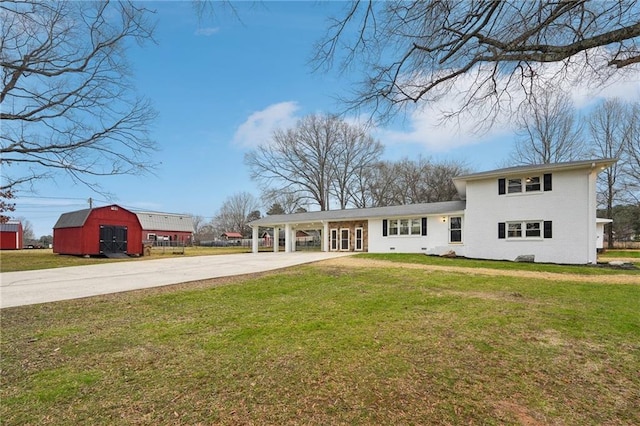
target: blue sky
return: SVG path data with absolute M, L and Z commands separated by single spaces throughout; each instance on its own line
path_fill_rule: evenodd
M 314 72 L 309 63 L 314 43 L 326 33 L 326 17 L 341 10 L 345 4 L 338 2 L 256 2 L 234 3 L 240 19 L 227 11 L 220 11 L 215 17 L 198 21 L 190 2 L 145 2 L 148 8 L 157 10 L 156 43 L 130 49 L 130 59 L 138 92 L 150 99 L 159 114 L 150 134 L 160 147 L 153 160 L 157 167 L 155 175 L 111 177 L 101 180 L 103 190 L 115 196 L 109 199 L 63 177 L 38 183 L 34 193 L 20 193 L 13 216 L 31 221 L 36 236 L 52 234 L 52 228 L 61 213 L 88 207 L 87 200 L 92 197 L 96 206 L 116 203 L 133 210 L 149 210 L 199 215 L 211 219 L 227 197 L 241 191 L 261 195 L 243 162 L 243 154 L 258 144 L 267 142 L 273 129 L 294 125 L 296 120 L 308 114 L 341 112 L 342 107 L 336 100 L 337 96 L 351 90 L 350 84 L 357 79 L 357 69 L 350 75 L 341 75 L 336 71 Z M 392 160 L 420 155 L 437 159 L 453 159 L 465 161 L 472 170 L 478 171 L 496 168 L 505 160 L 513 143 L 513 130 L 508 116 L 487 133 L 477 134 L 465 123 L 437 124 L 437 111 L 447 105 L 435 105 L 432 109 L 409 115 L 385 128 L 376 129 L 374 134 L 385 146 L 384 158 Z M 640 79 L 636 78 L 595 95 L 640 96 Z M 587 107 L 595 98 L 593 92 L 575 93 L 577 105 Z

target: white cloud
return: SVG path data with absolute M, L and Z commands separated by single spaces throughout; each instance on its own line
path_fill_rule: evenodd
M 199 28 L 195 31 L 195 35 L 200 36 L 210 36 L 220 31 L 219 27 L 207 27 L 205 28 Z
M 233 143 L 237 145 L 252 148 L 269 142 L 274 130 L 292 127 L 297 122 L 298 118 L 295 114 L 300 108 L 296 101 L 287 101 L 271 105 L 264 109 L 253 113 L 248 117 L 246 121 L 239 126 L 236 131 L 233 138 Z
M 509 96 L 503 96 L 498 112 L 494 115 L 494 99 L 487 100 L 486 104 L 476 105 L 470 110 L 452 118 L 444 119 L 446 112 L 457 111 L 467 100 L 466 95 L 474 86 L 476 78 L 480 79 L 483 74 L 480 70 L 476 74 L 468 73 L 460 77 L 452 87 L 447 88 L 446 94 L 435 101 L 422 102 L 422 107 L 414 109 L 408 116 L 402 130 L 376 129 L 376 136 L 385 144 L 418 144 L 435 153 L 446 153 L 458 148 L 484 143 L 515 132 L 515 124 L 513 118 L 514 112 L 524 99 L 524 93 L 520 90 L 519 81 L 508 81 L 507 76 L 497 79 L 498 88 L 504 89 Z M 536 71 L 546 77 L 556 77 L 558 90 L 568 93 L 577 109 L 584 111 L 591 107 L 599 100 L 616 97 L 628 101 L 634 101 L 640 97 L 640 72 L 632 70 L 603 84 L 596 76 L 590 76 L 588 67 L 577 61 L 564 73 L 560 64 L 543 64 Z

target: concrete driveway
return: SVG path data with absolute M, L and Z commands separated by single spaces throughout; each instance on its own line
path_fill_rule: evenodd
M 51 302 L 161 286 L 199 280 L 267 271 L 348 255 L 351 253 L 303 252 L 285 253 L 276 253 L 240 254 L 189 257 L 127 262 L 120 262 L 42 270 L 0 273 L 0 308 Z

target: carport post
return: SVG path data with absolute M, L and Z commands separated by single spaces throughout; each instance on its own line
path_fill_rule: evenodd
M 279 251 L 279 233 L 280 229 L 278 227 L 274 227 L 273 230 L 273 252 L 276 253 Z
M 323 223 L 322 238 L 322 248 L 321 246 L 322 251 L 327 252 L 329 251 L 329 225 L 328 221 Z
M 291 237 L 292 229 L 291 224 L 287 223 L 286 225 L 285 223 L 285 252 L 289 254 L 292 250 L 291 249 Z
M 259 249 L 259 228 L 260 227 L 256 226 L 252 228 L 252 252 L 254 253 L 258 253 Z

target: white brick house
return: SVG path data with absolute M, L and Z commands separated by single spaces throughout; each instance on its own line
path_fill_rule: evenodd
M 322 251 L 354 251 L 440 254 L 452 250 L 458 255 L 472 258 L 513 260 L 520 255 L 533 255 L 536 262 L 580 264 L 595 263 L 598 234 L 596 224 L 596 178 L 599 171 L 612 165 L 616 160 L 599 159 L 593 160 L 507 168 L 461 176 L 453 180 L 462 201 L 357 209 L 338 210 L 267 216 L 250 223 L 253 228 L 254 253 L 258 251 L 257 243 L 259 228 L 273 228 L 276 232 L 285 229 L 285 251 L 295 251 L 295 230 L 319 229 L 322 233 Z

